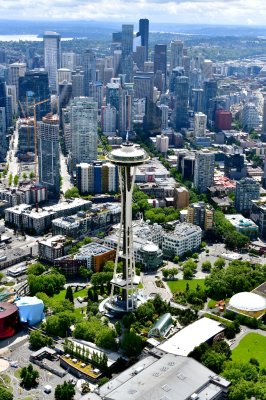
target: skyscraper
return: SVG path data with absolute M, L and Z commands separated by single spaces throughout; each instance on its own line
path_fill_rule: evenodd
M 215 162 L 215 154 L 208 151 L 200 151 L 198 152 L 197 152 L 195 157 L 194 180 L 194 184 L 195 188 L 199 193 L 203 193 L 207 191 L 208 187 L 210 187 L 213 183 L 214 172 Z
M 260 183 L 251 178 L 244 178 L 237 182 L 236 181 L 235 202 L 235 208 L 240 212 L 249 212 L 251 209 L 252 205 L 251 200 L 255 200 L 259 199 L 260 195 Z
M 163 75 L 164 73 L 164 80 L 166 85 L 167 69 L 167 45 L 163 44 L 156 44 L 154 48 L 154 74 L 155 74 L 159 71 L 161 71 Z M 161 89 L 159 88 L 158 88 L 159 90 Z
M 95 54 L 92 50 L 88 49 L 87 49 L 83 55 L 83 59 L 84 77 L 84 92 L 85 96 L 89 96 L 89 83 L 91 82 L 95 82 L 96 80 L 96 59 Z
M 145 61 L 149 60 L 148 59 L 149 41 L 149 20 L 145 18 L 146 19 L 140 19 L 139 22 L 139 31 L 137 35 L 141 37 L 141 46 L 145 46 Z
M 207 116 L 204 114 L 200 112 L 194 114 L 194 137 L 204 137 L 206 133 Z
M 83 162 L 89 162 L 97 160 L 97 144 L 98 140 L 97 127 L 98 104 L 92 98 L 86 97 L 73 98 L 69 106 L 72 144 L 72 167 L 75 169 L 76 164 Z
M 207 116 L 209 111 L 210 105 L 210 100 L 216 97 L 217 95 L 217 81 L 215 80 L 209 80 L 204 82 L 203 91 L 204 89 L 203 98 L 203 111 Z
M 170 45 L 170 74 L 174 68 L 179 67 L 183 65 L 183 42 L 179 40 L 174 40 L 176 41 L 172 41 Z
M 47 31 L 45 32 L 43 37 L 44 43 L 44 64 L 45 68 L 48 72 L 49 82 L 50 88 L 52 92 L 56 93 L 57 87 L 57 71 L 61 65 L 61 37 L 59 33 Z
M 133 50 L 133 34 L 134 26 L 132 25 L 122 25 L 122 56 L 123 58 L 127 56 L 132 54 Z
M 49 196 L 53 198 L 58 198 L 60 194 L 60 164 L 59 141 L 59 119 L 57 115 L 48 114 L 42 121 L 37 122 L 38 148 L 38 166 L 39 180 L 40 184 L 46 186 Z
M 188 77 L 184 76 L 179 76 L 175 78 L 175 94 L 174 92 L 175 100 L 175 108 L 173 114 L 173 122 L 176 129 L 179 130 L 183 128 L 187 128 L 189 126 L 188 113 L 188 106 L 189 86 Z
M 126 136 L 126 132 L 131 132 L 133 129 L 133 112 L 132 114 L 133 108 L 133 89 L 123 89 L 120 91 L 119 108 L 119 130 L 121 135 L 125 137 Z
M 22 110 L 20 106 L 20 115 L 24 118 L 23 111 L 28 115 L 33 115 L 33 108 L 27 107 L 27 105 L 31 106 L 35 102 L 37 103 L 50 98 L 49 82 L 48 77 L 48 72 L 44 70 L 32 70 L 26 72 L 24 76 L 19 78 L 19 100 L 23 110 Z M 40 121 L 43 117 L 51 111 L 51 105 L 50 100 L 41 104 L 36 107 L 36 119 Z

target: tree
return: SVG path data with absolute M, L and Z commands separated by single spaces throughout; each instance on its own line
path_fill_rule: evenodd
M 30 347 L 31 345 L 32 350 L 38 350 L 43 347 L 47 345 L 52 345 L 52 340 L 49 336 L 45 336 L 42 334 L 37 330 L 33 331 L 31 331 L 29 339 Z
M 5 275 L 3 274 L 5 273 L 0 272 L 0 282 L 1 282 Z
M 167 269 L 163 269 L 162 273 L 164 278 L 167 279 L 169 275 L 169 270 Z
M 206 261 L 202 263 L 202 271 L 206 272 L 210 272 L 212 267 L 211 263 L 210 261 Z
M 225 265 L 225 260 L 223 258 L 219 257 L 218 257 L 214 264 L 214 266 L 220 269 L 224 267 Z
M 209 350 L 211 351 L 208 351 L 203 355 L 202 360 L 201 359 L 203 365 L 212 370 L 216 373 L 219 374 L 222 370 L 223 364 L 226 360 L 226 356 L 223 354 L 217 353 L 217 352 L 213 350 Z
M 14 185 L 17 186 L 19 181 L 19 176 L 17 175 L 15 175 L 13 181 Z
M 8 177 L 8 185 L 11 186 L 12 186 L 13 179 L 13 175 L 11 172 Z
M 32 364 L 30 364 L 27 366 L 22 368 L 20 372 L 21 384 L 21 385 L 27 389 L 30 389 L 37 386 L 38 382 L 37 381 L 39 377 L 39 372 L 33 368 Z
M 194 271 L 188 268 L 184 268 L 183 271 L 183 278 L 184 280 L 188 280 L 192 279 L 194 274 L 193 272 Z
M 175 255 L 177 256 L 174 256 L 173 261 L 174 263 L 178 264 L 179 260 L 179 256 Z
M 12 393 L 11 393 L 6 389 L 0 386 L 0 399 L 3 400 L 13 400 L 13 396 Z
M 74 303 L 73 291 L 72 290 L 71 286 L 68 286 L 66 290 L 65 299 L 71 301 L 69 302 Z
M 122 333 L 122 325 L 120 321 L 117 321 L 115 324 L 115 328 L 118 336 L 120 336 Z
M 75 390 L 73 384 L 70 382 L 63 381 L 65 382 L 61 385 L 57 385 L 55 389 L 55 400 L 73 400 L 75 395 Z
M 35 177 L 35 174 L 32 170 L 29 175 L 29 176 L 32 181 Z
M 28 177 L 26 172 L 23 172 L 22 177 L 25 181 L 27 178 Z
M 126 332 L 123 337 L 121 341 L 121 348 L 125 356 L 130 357 L 137 356 L 141 353 L 142 349 L 142 340 L 140 336 L 133 332 Z
M 91 277 L 93 273 L 92 270 L 85 267 L 81 266 L 79 270 L 79 274 L 81 277 L 86 279 L 87 281 L 88 283 L 88 281 Z
M 30 264 L 28 268 L 27 273 L 29 275 L 34 275 L 38 276 L 43 274 L 46 270 L 46 268 L 42 263 L 38 262 L 32 264 Z
M 73 198 L 81 197 L 80 196 L 79 191 L 77 187 L 73 187 L 73 188 L 68 189 L 65 193 L 64 195 L 66 199 Z

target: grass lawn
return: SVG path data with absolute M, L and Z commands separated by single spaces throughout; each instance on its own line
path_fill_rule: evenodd
M 217 303 L 217 301 L 212 299 L 211 298 L 208 302 L 208 308 L 212 309 L 213 308 L 214 308 Z
M 74 298 L 81 297 L 85 297 L 87 295 L 88 289 L 86 288 L 78 291 L 77 292 L 73 291 L 73 296 Z M 59 293 L 54 295 L 53 298 L 57 300 L 65 300 L 66 290 L 64 289 L 59 292 Z
M 15 370 L 14 375 L 16 378 L 20 379 L 20 373 L 22 369 L 23 368 L 19 368 Z
M 170 281 L 172 280 L 167 281 L 167 283 L 172 293 L 179 292 L 185 292 L 187 284 L 188 282 L 190 290 L 195 290 L 198 284 L 201 287 L 205 287 L 205 279 L 194 279 L 192 280 L 176 280 Z
M 232 361 L 247 362 L 252 358 L 256 358 L 259 362 L 261 368 L 266 368 L 266 359 L 265 355 L 266 343 L 266 337 L 256 333 L 249 333 L 241 340 L 239 344 L 232 352 Z
M 12 386 L 10 385 L 11 381 L 10 377 L 8 375 L 4 374 L 0 374 L 0 388 L 3 387 L 7 390 L 12 393 Z

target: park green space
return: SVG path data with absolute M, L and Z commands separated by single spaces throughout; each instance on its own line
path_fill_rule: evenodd
M 266 337 L 261 335 L 257 333 L 249 333 L 241 340 L 239 344 L 232 352 L 232 360 L 239 362 L 249 362 L 250 359 L 253 358 L 257 359 L 260 365 L 260 368 L 266 368 L 266 359 L 265 355 L 266 349 Z
M 201 288 L 205 287 L 205 279 L 194 279 L 192 280 L 171 280 L 167 281 L 167 283 L 172 293 L 181 292 L 185 292 L 187 287 L 187 283 L 189 286 L 189 290 L 195 290 L 198 284 Z
M 84 289 L 83 289 L 76 291 L 72 289 L 73 291 L 73 297 L 75 298 L 79 297 L 83 297 L 87 296 L 88 289 L 86 288 Z M 54 295 L 53 298 L 53 299 L 58 300 L 64 300 L 65 298 L 66 293 L 66 289 L 64 289 L 59 292 L 59 293 Z

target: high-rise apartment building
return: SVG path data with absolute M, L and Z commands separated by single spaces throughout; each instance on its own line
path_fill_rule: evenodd
M 66 68 L 72 70 L 70 71 L 75 71 L 76 65 L 76 54 L 73 52 L 62 52 L 62 62 L 61 64 L 62 68 Z
M 114 192 L 118 192 L 118 172 L 117 167 L 112 164 L 108 162 L 102 162 L 96 161 L 92 163 L 82 163 L 78 164 L 76 172 L 77 176 L 77 186 L 81 194 L 87 194 L 89 193 L 94 194 L 98 194 Z
M 196 153 L 195 159 L 194 176 L 194 184 L 195 188 L 199 193 L 203 193 L 207 191 L 208 187 L 212 186 L 213 182 L 215 162 L 215 154 L 208 151 L 202 151 Z
M 154 101 L 153 100 L 154 78 L 153 73 L 145 73 L 140 72 L 135 74 L 134 79 L 134 98 L 140 99 L 143 98 L 147 98 L 152 101 Z
M 145 18 L 146 19 L 140 19 L 139 22 L 139 31 L 137 35 L 140 36 L 141 40 L 141 46 L 144 46 L 145 48 L 145 61 L 149 60 L 148 59 L 149 41 L 149 20 Z
M 235 180 L 239 180 L 246 177 L 247 175 L 247 165 L 244 154 L 235 153 L 237 154 L 225 154 L 224 159 L 224 175 L 229 178 Z
M 83 71 L 77 71 L 72 74 L 72 98 L 84 96 L 84 75 Z
M 194 203 L 189 206 L 187 212 L 188 210 L 187 217 L 187 222 L 200 226 L 203 230 L 207 230 L 212 229 L 213 225 L 213 220 L 214 212 L 210 205 L 203 203 L 205 202 L 197 202 L 199 203 Z
M 43 36 L 44 46 L 44 64 L 45 68 L 48 72 L 49 82 L 51 92 L 56 93 L 57 89 L 57 71 L 61 66 L 61 35 L 55 32 L 46 31 Z
M 16 89 L 16 93 L 17 99 L 19 96 L 19 78 L 24 76 L 26 72 L 26 64 L 24 63 L 13 63 L 8 66 L 8 84 L 11 85 L 15 85 Z
M 122 25 L 122 57 L 124 58 L 127 56 L 132 54 L 133 50 L 133 36 L 134 26 L 132 25 L 124 25 L 126 24 Z
M 69 109 L 72 145 L 72 168 L 75 168 L 76 164 L 83 162 L 91 162 L 97 160 L 97 144 L 98 140 L 97 127 L 98 104 L 91 98 L 87 97 L 79 97 L 73 99 L 68 107 Z
M 244 178 L 237 182 L 236 181 L 235 202 L 235 208 L 240 212 L 249 212 L 251 209 L 252 204 L 251 201 L 259 199 L 260 195 L 260 183 L 251 178 Z
M 104 135 L 109 136 L 115 136 L 116 132 L 117 122 L 117 109 L 109 104 L 106 105 L 108 106 L 103 106 L 102 109 L 102 131 Z
M 133 129 L 133 89 L 123 89 L 120 91 L 119 106 L 119 130 L 121 134 L 125 136 L 126 132 L 131 132 Z
M 48 114 L 46 117 L 43 117 L 42 121 L 37 122 L 38 148 L 38 168 L 39 180 L 40 184 L 46 187 L 48 192 L 49 196 L 53 198 L 58 198 L 60 194 L 60 163 L 59 140 L 59 119 L 57 115 Z

